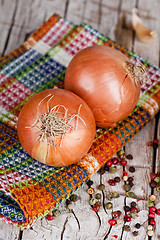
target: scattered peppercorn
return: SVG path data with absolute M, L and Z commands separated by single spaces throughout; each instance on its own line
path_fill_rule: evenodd
M 91 187 L 93 185 L 93 181 L 91 180 L 89 180 L 85 183 L 89 186 L 87 187 Z
M 134 219 L 138 217 L 138 213 L 136 212 L 130 212 L 131 219 L 132 218 Z
M 66 199 L 66 205 L 71 204 L 71 200 L 70 199 Z
M 114 180 L 116 183 L 120 182 L 120 176 L 119 178 L 118 176 L 114 178 Z
M 95 205 L 96 201 L 96 199 L 92 198 L 90 198 L 89 203 L 91 206 Z
M 121 163 L 122 166 L 125 166 L 127 163 L 127 161 L 123 159 L 122 159 L 120 163 Z
M 97 199 L 101 199 L 101 195 L 102 197 L 101 193 L 96 193 L 95 198 Z
M 135 207 L 131 207 L 131 210 L 129 211 L 134 212 L 138 213 L 139 212 L 138 208 Z
M 134 166 L 130 166 L 129 169 L 129 170 L 131 173 L 135 172 L 135 167 Z
M 110 160 L 109 159 L 106 163 L 106 166 L 111 167 L 113 164 L 114 163 Z
M 105 164 L 104 166 L 104 170 L 107 171 L 109 171 L 109 167 Z
M 153 230 L 148 230 L 147 233 L 148 236 L 153 236 L 154 233 Z
M 131 198 L 135 198 L 136 196 L 134 192 L 127 192 L 126 195 Z
M 129 183 L 133 181 L 133 177 L 128 177 L 128 181 Z
M 114 165 L 118 164 L 119 163 L 119 159 L 117 157 L 113 157 L 111 160 Z
M 117 172 L 117 167 L 115 166 L 111 167 L 110 166 L 109 171 L 112 175 L 113 174 Z
M 149 201 L 148 204 L 148 208 L 152 207 L 153 205 L 154 207 L 154 202 L 153 201 Z
M 104 184 L 100 184 L 98 187 L 99 190 L 103 191 L 105 189 L 105 185 Z
M 131 189 L 134 185 L 134 183 L 133 182 L 129 182 L 129 184 L 131 187 Z
M 113 219 L 111 219 L 107 222 L 112 226 L 116 225 L 117 221 Z
M 128 176 L 124 175 L 126 176 L 123 176 L 123 180 L 126 181 L 128 180 Z
M 93 206 L 93 211 L 98 212 L 100 208 L 100 206 L 96 204 Z
M 60 215 L 60 211 L 58 209 L 54 209 L 53 212 L 52 212 L 54 217 L 56 217 Z
M 47 220 L 49 220 L 50 221 L 54 219 L 52 215 L 50 214 L 47 215 Z
M 110 202 L 109 202 L 105 204 L 105 208 L 108 209 L 112 209 L 113 208 L 113 204 Z
M 118 192 L 114 192 L 111 194 L 112 198 L 118 198 L 119 197 L 119 193 Z
M 137 205 L 137 203 L 133 201 L 133 202 L 130 203 L 131 207 L 136 207 Z
M 130 232 L 131 231 L 131 227 L 128 225 L 124 225 L 123 228 L 124 231 Z
M 124 216 L 124 221 L 126 222 L 130 222 L 131 220 L 131 219 L 130 215 L 126 214 Z
M 138 231 L 136 231 L 132 232 L 132 233 L 134 237 L 138 236 Z
M 152 213 L 152 212 L 155 213 L 156 211 L 157 210 L 155 206 L 151 206 L 150 208 L 149 206 L 149 212 Z
M 68 209 L 71 210 L 73 209 L 73 207 L 72 203 L 71 203 L 67 205 Z
M 75 194 L 73 194 L 70 196 L 70 200 L 74 202 L 76 202 L 77 201 L 79 197 Z
M 156 214 L 159 215 L 160 215 L 160 208 L 158 209 L 156 209 Z
M 115 182 L 114 179 L 109 179 L 108 182 L 109 185 L 114 186 L 115 186 Z
M 136 223 L 135 226 L 135 228 L 139 229 L 141 226 L 141 224 L 140 223 Z
M 150 219 L 149 224 L 153 226 L 153 228 L 156 224 L 156 221 L 154 219 Z
M 129 160 L 133 160 L 133 156 L 130 154 L 129 154 L 125 157 Z
M 129 184 L 125 184 L 123 187 L 123 189 L 127 192 L 129 192 L 131 190 L 131 186 Z
M 157 177 L 157 174 L 155 173 L 151 173 L 150 177 L 151 175 L 151 180 L 152 180 L 156 179 L 154 178 Z
M 160 177 L 156 176 L 158 177 L 155 177 L 154 181 L 159 184 L 160 182 Z
M 156 200 L 156 196 L 154 195 L 150 195 L 149 199 L 151 199 L 149 200 L 154 202 Z
M 88 188 L 87 192 L 89 192 L 87 193 L 91 195 L 94 194 L 94 188 L 90 188 L 92 187 Z
M 149 230 L 153 230 L 153 229 L 152 225 L 148 225 L 147 229 Z
M 101 167 L 98 171 L 99 174 L 102 175 L 106 172 L 105 171 L 104 167 Z
M 153 218 L 154 220 L 155 216 L 155 213 L 152 212 L 148 214 L 148 216 L 149 218 Z

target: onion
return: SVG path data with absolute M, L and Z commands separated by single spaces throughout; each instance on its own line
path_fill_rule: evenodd
M 127 56 L 115 49 L 105 46 L 92 46 L 84 49 L 75 55 L 69 64 L 65 76 L 65 89 L 69 90 L 75 93 L 81 97 L 88 105 L 91 109 L 94 115 L 96 122 L 97 126 L 106 128 L 110 127 L 114 127 L 117 122 L 123 119 L 129 115 L 135 107 L 139 98 L 140 92 L 140 75 L 141 73 L 137 66 L 134 66 L 128 58 Z
M 89 107 L 80 97 L 69 91 L 61 89 L 47 89 L 33 96 L 23 107 L 19 115 L 17 129 L 19 139 L 23 147 L 27 152 L 31 156 L 37 160 L 45 164 L 58 167 L 61 166 L 66 166 L 78 162 L 88 151 L 94 139 L 96 127 L 94 117 Z

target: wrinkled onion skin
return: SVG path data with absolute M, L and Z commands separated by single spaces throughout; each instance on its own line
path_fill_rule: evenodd
M 87 153 L 94 139 L 96 127 L 94 118 L 93 114 L 88 106 L 80 97 L 69 91 L 60 89 L 49 89 L 41 92 L 32 97 L 23 107 L 19 115 L 17 128 L 19 140 L 24 148 L 30 156 L 39 161 L 45 164 L 52 166 L 58 167 L 63 166 L 67 166 L 71 164 L 76 163 Z M 79 115 L 83 120 L 85 124 L 79 119 L 78 120 L 77 128 L 70 133 L 64 135 L 62 142 L 56 148 L 52 145 L 47 143 L 47 141 L 40 141 L 39 137 L 42 132 L 35 127 L 29 128 L 28 127 L 33 125 L 36 121 L 37 117 L 41 114 L 48 112 L 47 107 L 47 100 L 48 102 L 49 110 L 53 107 L 59 104 L 64 106 L 68 110 L 67 115 L 71 114 L 77 114 L 80 106 L 82 104 Z M 50 94 L 55 96 L 49 101 L 48 101 L 49 97 L 48 97 L 41 103 L 38 109 L 38 105 L 43 98 Z M 74 118 L 70 123 L 71 126 L 75 126 L 77 118 Z M 59 139 L 58 137 L 55 139 Z
M 107 128 L 114 127 L 117 122 L 125 118 L 132 112 L 136 105 L 138 101 L 140 93 L 140 82 L 136 85 L 134 79 L 132 75 L 127 73 L 125 68 L 126 66 L 126 62 L 130 62 L 127 56 L 126 56 L 117 50 L 106 46 L 91 46 L 93 47 L 88 47 L 82 50 L 77 54 L 73 58 L 69 64 L 65 76 L 65 89 L 69 90 L 75 93 L 81 97 L 88 105 L 91 109 L 94 115 L 96 122 L 96 126 Z

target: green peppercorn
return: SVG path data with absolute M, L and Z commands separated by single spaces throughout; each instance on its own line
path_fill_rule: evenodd
M 138 231 L 136 231 L 132 232 L 132 233 L 134 237 L 138 236 Z
M 101 195 L 102 197 L 101 193 L 97 193 L 95 196 L 96 199 L 101 199 Z
M 60 215 L 60 211 L 57 209 L 55 209 L 55 211 L 54 209 L 52 213 L 54 217 L 56 217 Z
M 108 209 L 112 209 L 113 208 L 113 204 L 110 202 L 109 202 L 105 204 L 105 208 Z
M 103 191 L 105 189 L 105 185 L 104 184 L 100 184 L 98 187 L 99 190 Z
M 101 202 L 100 201 L 96 201 L 95 205 L 99 206 L 100 207 L 101 206 Z
M 152 207 L 153 205 L 154 207 L 154 202 L 153 201 L 149 201 L 148 204 L 148 208 Z
M 129 225 L 124 225 L 123 228 L 124 231 L 130 232 L 131 228 Z
M 118 192 L 114 192 L 111 194 L 112 198 L 118 198 L 119 197 L 119 193 Z
M 113 174 L 117 172 L 117 167 L 115 166 L 111 167 L 110 166 L 109 171 L 112 175 Z
M 160 177 L 155 177 L 154 181 L 159 184 L 160 182 Z
M 110 200 L 112 200 L 112 194 L 108 194 L 110 195 L 107 195 L 107 199 Z
M 79 198 L 76 194 L 72 194 L 70 197 L 70 199 L 72 202 L 76 202 L 78 199 Z
M 129 192 L 131 190 L 131 186 L 129 184 L 125 184 L 123 187 L 123 189 L 127 192 Z
M 130 214 L 131 218 L 135 219 L 136 218 L 138 217 L 138 213 L 136 212 L 131 212 Z
M 92 198 L 90 198 L 89 203 L 91 206 L 95 205 L 96 201 L 96 199 Z
M 136 196 L 134 192 L 127 192 L 126 195 L 131 198 L 135 198 Z
M 123 154 L 125 154 L 124 150 L 120 149 L 122 150 L 120 150 L 117 152 L 118 156 L 119 156 Z
M 160 192 L 160 187 L 158 187 L 156 188 L 157 192 Z

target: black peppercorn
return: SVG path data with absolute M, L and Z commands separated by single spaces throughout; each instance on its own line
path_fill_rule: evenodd
M 133 184 L 135 183 L 131 182 L 128 184 L 132 187 L 135 185 Z
M 131 202 L 130 206 L 131 204 L 131 207 L 136 207 L 137 205 L 137 203 L 135 202 Z
M 66 205 L 69 206 L 67 205 L 71 204 L 71 200 L 69 199 L 66 200 Z
M 133 177 L 128 177 L 128 181 L 129 183 L 133 181 Z
M 86 184 L 87 184 L 88 187 L 91 187 L 93 185 L 93 181 L 92 180 L 88 180 Z
M 119 181 L 120 183 L 120 177 L 116 177 L 115 176 L 114 181 L 118 183 Z
M 131 228 L 129 225 L 124 225 L 123 228 L 124 231 L 130 232 Z
M 105 171 L 104 167 L 101 167 L 98 171 L 99 174 L 102 175 L 106 172 Z
M 157 185 L 155 181 L 153 180 L 151 180 L 150 185 L 150 187 L 155 188 L 156 188 Z
M 135 226 L 138 230 L 141 226 L 140 223 L 136 223 Z
M 138 236 L 138 231 L 134 231 L 133 233 L 132 231 L 133 236 Z
M 129 170 L 131 173 L 135 172 L 135 167 L 134 166 L 130 166 L 129 169 Z
M 131 208 L 128 206 L 124 206 L 124 211 L 127 212 L 125 213 L 130 212 Z
M 129 154 L 125 157 L 129 160 L 132 160 L 133 158 L 134 157 L 130 154 Z
M 105 164 L 104 166 L 104 170 L 107 171 L 109 171 L 109 167 Z

